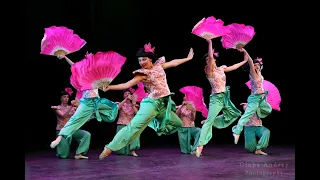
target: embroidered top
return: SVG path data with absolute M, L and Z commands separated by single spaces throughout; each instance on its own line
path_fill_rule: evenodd
M 256 113 L 250 118 L 250 120 L 243 126 L 262 126 L 262 120 L 258 117 Z
M 249 75 L 251 88 L 251 94 L 260 94 L 264 93 L 263 82 L 264 79 L 262 75 L 259 75 L 257 79 L 255 80 L 250 76 L 252 75 Z
M 56 113 L 57 123 L 56 130 L 61 130 L 71 117 L 75 112 L 76 111 L 76 107 L 72 107 L 72 108 L 68 115 L 66 116 L 68 117 L 62 117 L 57 114 Z M 61 110 L 62 114 L 64 114 L 71 106 L 64 107 L 60 105 L 59 105 L 57 109 L 57 110 Z
M 186 105 L 183 105 L 180 110 L 180 113 L 178 115 L 179 117 L 182 121 L 182 127 L 194 127 L 195 125 L 194 120 L 195 122 L 195 113 L 197 113 L 193 111 L 188 109 Z
M 170 95 L 170 90 L 167 83 L 166 74 L 164 70 L 161 65 L 161 64 L 165 63 L 165 61 L 164 56 L 163 58 L 159 58 L 153 65 L 154 66 L 150 69 L 140 69 L 133 72 L 134 75 L 138 74 L 136 73 L 141 73 L 147 76 L 147 79 L 143 80 L 142 82 L 145 87 L 146 91 L 148 94 L 147 98 L 159 98 L 164 97 Z
M 228 67 L 224 65 L 221 66 L 214 69 L 213 70 L 213 76 L 211 78 L 207 78 L 209 81 L 212 88 L 212 92 L 210 93 L 214 94 L 224 92 L 226 91 L 226 76 L 224 72 L 224 68 L 225 69 Z
M 135 115 L 135 110 L 134 112 L 133 104 L 131 102 L 127 103 L 129 102 L 124 102 L 120 109 L 119 110 L 119 115 L 118 119 L 117 124 L 128 125 Z M 120 105 L 120 102 L 116 102 L 116 104 Z M 136 107 L 139 108 L 139 105 L 136 104 Z
M 98 90 L 99 89 L 93 89 L 89 90 L 84 90 L 82 93 L 82 98 L 92 98 L 99 97 Z

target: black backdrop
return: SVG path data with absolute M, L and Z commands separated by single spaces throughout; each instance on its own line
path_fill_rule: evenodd
M 289 108 L 287 86 L 283 71 L 287 67 L 283 60 L 286 55 L 282 46 L 285 37 L 279 37 L 289 28 L 286 13 L 281 14 L 280 7 L 266 3 L 248 3 L 242 2 L 221 4 L 216 1 L 197 1 L 191 2 L 183 1 L 172 4 L 159 1 L 110 1 L 96 0 L 84 2 L 72 0 L 67 1 L 57 0 L 53 1 L 45 1 L 39 4 L 35 1 L 28 3 L 26 18 L 28 53 L 24 61 L 28 71 L 29 80 L 27 89 L 29 113 L 23 116 L 26 122 L 25 127 L 25 151 L 32 151 L 46 149 L 55 136 L 56 118 L 49 106 L 59 104 L 59 92 L 66 87 L 72 87 L 69 83 L 70 67 L 64 60 L 60 60 L 54 57 L 39 54 L 40 50 L 40 42 L 44 33 L 44 28 L 54 25 L 67 27 L 74 30 L 79 36 L 87 41 L 86 45 L 79 51 L 67 56 L 75 62 L 81 60 L 87 51 L 92 52 L 113 50 L 128 58 L 121 72 L 112 84 L 126 82 L 132 78 L 132 71 L 138 69 L 139 65 L 135 56 L 136 51 L 149 41 L 159 56 L 165 56 L 167 60 L 186 57 L 190 47 L 193 47 L 195 54 L 192 60 L 178 67 L 166 70 L 168 82 L 171 91 L 176 93 L 172 99 L 179 105 L 183 96 L 178 90 L 187 85 L 195 85 L 203 88 L 207 106 L 211 89 L 203 71 L 206 62 L 200 60 L 207 50 L 207 42 L 191 33 L 193 26 L 204 17 L 213 16 L 224 21 L 225 25 L 233 23 L 240 23 L 253 26 L 256 32 L 255 38 L 245 47 L 253 58 L 262 57 L 264 62 L 263 76 L 278 87 L 282 97 L 281 112 L 275 111 L 263 121 L 264 126 L 271 130 L 270 144 L 294 144 L 293 140 L 290 136 Z M 250 93 L 245 84 L 248 80 L 248 74 L 240 69 L 227 74 L 227 85 L 231 85 L 231 99 L 236 106 L 242 110 L 240 103 L 245 102 Z M 116 123 L 100 123 L 94 120 L 84 125 L 82 129 L 88 130 L 92 135 L 91 148 L 102 148 L 106 143 L 110 142 L 115 134 Z M 177 134 L 159 137 L 148 127 L 141 135 L 141 148 L 156 145 L 178 145 Z M 220 64 L 231 65 L 243 60 L 243 54 L 235 50 L 229 50 L 223 49 L 219 38 L 213 40 L 214 47 L 219 53 Z M 231 127 L 222 130 L 214 129 L 211 144 L 232 144 L 233 140 Z M 122 101 L 122 91 L 111 91 L 109 92 L 100 92 L 100 96 L 113 101 Z M 200 128 L 201 114 L 197 113 L 196 125 Z M 239 144 L 244 143 L 242 135 Z

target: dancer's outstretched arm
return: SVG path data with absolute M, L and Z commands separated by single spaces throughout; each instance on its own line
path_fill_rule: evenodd
M 194 54 L 193 50 L 191 47 L 188 55 L 187 58 L 179 59 L 175 59 L 168 62 L 162 64 L 162 68 L 165 69 L 173 67 L 175 67 L 188 61 L 192 59 Z
M 136 75 L 134 78 L 129 81 L 125 83 L 123 83 L 116 85 L 110 85 L 106 87 L 103 87 L 102 91 L 115 90 L 122 90 L 127 89 L 137 84 L 141 81 L 147 78 L 147 76 L 145 75 Z
M 238 63 L 235 64 L 224 69 L 224 72 L 229 72 L 237 69 L 243 65 L 248 61 L 248 57 L 247 54 L 245 54 L 244 59 L 242 62 Z
M 207 66 L 205 68 L 205 72 L 207 77 L 209 77 L 209 78 L 213 76 L 213 69 L 217 68 L 216 67 L 216 63 L 214 58 L 213 55 L 212 41 L 211 40 L 207 40 L 208 44 L 208 55 L 209 61 L 208 59 Z
M 250 75 L 254 78 L 252 79 L 257 79 L 258 77 L 258 75 L 255 71 L 254 65 L 253 61 L 251 57 L 248 53 L 243 47 L 240 51 L 242 51 L 246 54 L 244 55 L 247 55 L 248 59 L 248 63 L 250 68 Z

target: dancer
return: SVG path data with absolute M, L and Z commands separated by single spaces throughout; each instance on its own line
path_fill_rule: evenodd
M 248 104 L 246 109 L 244 113 L 238 121 L 237 125 L 236 125 L 232 128 L 234 139 L 234 143 L 237 144 L 241 133 L 243 129 L 244 123 L 245 125 L 256 112 L 257 112 L 259 118 L 264 118 L 269 115 L 272 111 L 272 109 L 270 105 L 266 100 L 267 94 L 268 96 L 268 91 L 265 91 L 263 87 L 263 79 L 264 79 L 261 73 L 261 71 L 263 67 L 262 62 L 261 62 L 257 60 L 253 60 L 244 48 L 238 49 L 238 50 L 244 53 L 248 60 L 249 70 L 249 75 L 251 87 L 251 95 L 248 97 L 247 102 Z
M 148 94 L 149 95 L 140 102 L 140 109 L 128 125 L 120 130 L 109 144 L 106 145 L 99 157 L 99 159 L 103 159 L 114 151 L 121 149 L 132 142 L 135 138 L 139 136 L 147 126 L 153 128 L 159 136 L 163 134 L 168 135 L 176 132 L 182 125 L 181 119 L 174 113 L 175 109 L 175 104 L 171 99 L 171 95 L 167 82 L 166 75 L 164 69 L 175 67 L 192 59 L 194 54 L 192 47 L 190 50 L 187 58 L 173 60 L 166 63 L 164 57 L 157 60 L 157 56 L 154 53 L 154 48 L 151 48 L 151 43 L 144 45 L 144 48 L 139 50 L 136 55 L 138 57 L 139 63 L 142 68 L 133 72 L 135 77 L 131 80 L 125 83 L 116 85 L 110 85 L 104 90 L 120 90 L 127 89 L 137 84 L 141 81 L 144 85 Z M 158 60 L 154 63 L 152 62 Z
M 51 142 L 50 147 L 54 148 L 61 142 L 62 138 L 66 139 L 70 137 L 81 127 L 89 120 L 92 119 L 92 114 L 100 123 L 103 119 L 106 122 L 114 122 L 117 116 L 118 112 L 118 105 L 111 101 L 105 98 L 100 98 L 98 93 L 98 89 L 87 89 L 82 92 L 82 96 L 79 106 L 74 114 L 70 119 L 60 131 L 57 138 Z M 60 59 L 64 57 L 59 56 Z M 70 60 L 72 62 L 72 66 L 74 66 L 73 62 Z
M 79 144 L 74 157 L 76 159 L 87 159 L 89 158 L 83 155 L 87 153 L 87 152 L 89 148 L 91 138 L 91 134 L 87 131 L 79 129 L 75 131 L 75 132 L 72 136 L 66 139 L 63 138 L 61 141 L 57 146 L 56 150 L 56 154 L 58 157 L 63 159 L 68 158 L 70 151 L 70 146 L 72 139 L 76 140 Z M 71 88 L 66 88 L 65 90 L 60 93 L 60 98 L 61 104 L 57 106 L 52 106 L 51 108 L 55 110 L 55 112 L 57 120 L 56 133 L 57 137 L 60 132 L 60 131 L 68 121 L 70 118 L 74 113 L 78 104 L 73 101 L 72 106 L 68 105 L 69 99 L 73 92 L 72 92 Z
M 180 148 L 182 153 L 189 154 L 195 154 L 195 152 L 198 142 L 200 135 L 201 128 L 195 127 L 195 123 L 194 123 L 196 116 L 196 111 L 195 107 L 193 103 L 189 101 L 186 101 L 186 97 L 184 97 L 181 105 L 177 107 L 177 109 L 176 113 L 178 116 L 182 121 L 182 127 L 178 129 L 178 133 Z M 195 139 L 193 145 L 191 145 L 191 138 Z
M 207 64 L 205 68 L 205 72 L 208 79 L 212 88 L 212 93 L 210 96 L 209 111 L 208 116 L 206 120 L 201 129 L 200 137 L 198 146 L 196 152 L 196 156 L 200 157 L 204 145 L 208 143 L 212 137 L 212 126 L 220 129 L 228 127 L 231 124 L 239 117 L 241 116 L 241 111 L 237 109 L 230 99 L 230 93 L 229 86 L 226 86 L 226 77 L 225 72 L 229 72 L 237 69 L 243 65 L 247 62 L 246 58 L 241 62 L 228 67 L 224 65 L 218 67 L 216 63 L 217 58 L 219 53 L 213 51 L 212 46 L 212 41 L 207 39 L 208 45 L 208 53 L 206 56 L 206 60 Z M 217 117 L 218 113 L 222 110 L 223 114 Z
M 119 115 L 117 123 L 117 128 L 116 132 L 118 133 L 120 130 L 128 125 L 136 113 L 138 112 L 139 106 L 136 102 L 136 96 L 133 95 L 129 89 L 127 89 L 123 91 L 123 97 L 125 99 L 121 102 L 116 102 L 117 105 L 118 103 L 119 111 Z M 132 155 L 137 157 L 136 150 L 140 149 L 140 138 L 139 135 L 134 141 L 133 139 L 132 143 L 117 151 L 115 151 L 116 154 L 123 155 Z
M 263 126 L 262 123 L 261 119 L 258 117 L 256 113 L 254 113 L 252 117 L 250 119 L 244 126 L 245 147 L 248 152 L 253 153 L 253 152 L 258 155 L 266 155 L 268 154 L 262 151 L 262 150 L 267 148 L 269 143 L 270 134 L 270 130 Z M 246 103 L 239 104 L 243 106 L 243 110 L 246 110 L 248 104 Z M 259 139 L 258 144 L 257 143 L 256 135 Z

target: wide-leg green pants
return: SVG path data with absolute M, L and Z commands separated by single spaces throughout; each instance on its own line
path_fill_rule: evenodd
M 225 128 L 232 124 L 233 122 L 237 120 L 237 118 L 241 116 L 241 111 L 235 107 L 235 106 L 230 99 L 230 88 L 231 87 L 227 86 L 226 91 L 222 93 L 214 94 L 210 95 L 210 100 L 208 116 L 206 120 L 201 129 L 200 137 L 198 146 L 202 146 L 207 144 L 210 140 L 212 137 L 212 128 L 214 127 L 220 129 Z M 218 115 L 221 110 L 223 114 L 218 116 Z
M 130 155 L 132 150 L 133 151 L 140 149 L 140 136 L 137 137 L 137 138 L 132 141 L 132 143 L 117 151 L 115 151 L 116 154 L 121 155 Z M 126 125 L 119 124 L 118 123 L 116 132 L 118 133 L 122 128 L 126 127 Z
M 272 112 L 272 108 L 268 102 L 266 100 L 267 94 L 268 96 L 268 91 L 264 91 L 266 92 L 263 94 L 252 94 L 248 97 L 247 102 L 247 107 L 244 113 L 239 120 L 237 124 L 238 125 L 233 126 L 232 130 L 234 134 L 241 134 L 244 124 L 245 124 L 250 120 L 254 113 L 257 113 L 258 117 L 263 118 L 267 117 Z
M 267 148 L 269 144 L 270 132 L 270 130 L 263 126 L 245 126 L 244 129 L 245 147 L 246 148 L 248 152 L 254 152 L 257 150 L 261 150 Z M 260 138 L 259 139 L 258 144 L 256 137 Z
M 183 153 L 190 154 L 193 152 L 191 151 L 195 151 L 197 147 L 200 135 L 201 129 L 197 127 L 181 127 L 178 131 L 179 142 L 181 151 Z M 193 145 L 191 145 L 191 139 L 194 139 L 194 141 Z
M 92 118 L 93 114 L 97 120 L 101 122 L 103 120 L 106 122 L 114 122 L 117 116 L 118 112 L 118 105 L 113 102 L 108 100 L 108 99 L 97 97 L 95 98 L 83 98 L 80 100 L 80 104 L 77 109 L 75 113 L 69 120 L 61 130 L 59 134 L 65 138 L 71 137 L 77 130 L 85 124 L 88 120 Z
M 106 145 L 107 148 L 113 151 L 117 151 L 121 149 L 131 143 L 142 133 L 144 129 L 148 126 L 154 129 L 159 136 L 172 134 L 178 131 L 178 129 L 182 126 L 182 122 L 180 118 L 175 114 L 175 103 L 171 100 L 171 96 L 160 98 L 144 98 L 140 104 L 140 109 L 128 125 L 120 130 L 109 144 Z
M 87 131 L 79 129 L 72 135 L 72 136 L 66 139 L 64 138 L 62 138 L 60 142 L 57 146 L 56 149 L 56 155 L 60 158 L 68 158 L 68 157 L 70 153 L 70 146 L 73 139 L 77 141 L 78 143 L 78 147 L 76 151 L 76 154 L 82 154 L 82 155 L 86 154 L 89 149 L 91 138 L 91 134 Z M 56 130 L 56 135 L 57 137 L 60 131 L 58 130 Z

